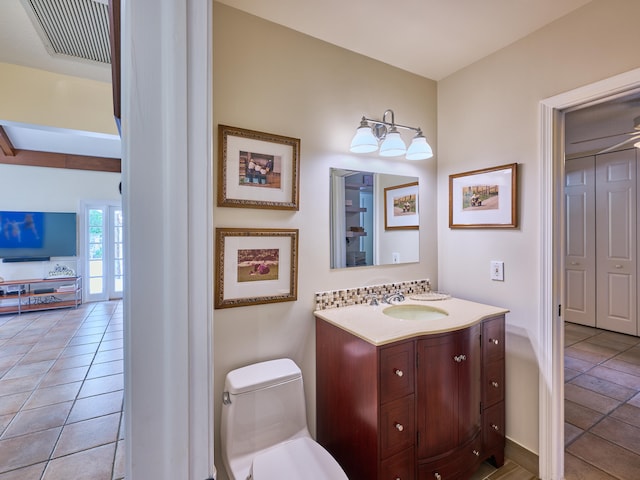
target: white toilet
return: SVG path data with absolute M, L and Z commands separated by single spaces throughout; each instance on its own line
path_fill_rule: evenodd
M 279 359 L 251 365 L 228 372 L 225 382 L 221 427 L 222 453 L 224 465 L 230 478 L 234 480 L 293 480 L 297 479 L 314 480 L 347 480 L 347 476 L 332 456 L 322 447 L 312 439 L 307 427 L 302 375 L 298 366 L 291 359 Z

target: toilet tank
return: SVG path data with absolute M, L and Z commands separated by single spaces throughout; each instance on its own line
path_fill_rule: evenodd
M 256 453 L 290 439 L 302 436 L 309 436 L 306 420 L 306 411 L 302 375 L 298 366 L 291 359 L 279 359 L 250 365 L 228 372 L 225 382 L 221 424 L 221 434 L 223 458 L 227 466 L 237 463 L 250 463 Z

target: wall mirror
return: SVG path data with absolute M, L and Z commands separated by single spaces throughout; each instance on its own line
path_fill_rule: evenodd
M 331 268 L 339 268 L 419 262 L 418 187 L 418 177 L 330 168 L 331 200 Z M 396 227 L 392 218 L 403 218 Z

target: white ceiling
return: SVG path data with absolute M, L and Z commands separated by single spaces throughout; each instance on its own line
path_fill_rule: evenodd
M 400 1 L 380 0 L 219 0 L 220 2 L 306 34 L 430 79 L 439 80 L 522 38 L 580 7 L 588 4 L 592 0 L 404 0 Z
M 591 0 L 407 0 L 393 2 L 388 0 L 271 0 L 267 1 L 245 0 L 218 0 L 223 3 L 303 33 L 433 80 L 439 80 L 524 37 L 591 1 Z M 49 53 L 25 8 L 29 0 L 0 0 L 0 62 L 16 64 L 89 79 L 111 82 L 109 66 L 68 57 L 54 56 Z M 606 126 L 608 135 L 633 130 L 632 118 L 640 115 L 640 104 L 636 96 L 629 101 L 611 102 L 568 117 L 567 144 L 581 149 L 585 143 L 573 143 L 601 131 L 602 124 Z M 86 141 L 88 132 L 51 131 L 42 136 L 42 128 L 32 128 L 33 140 L 29 139 L 29 125 L 14 125 L 7 130 L 11 140 L 27 148 L 32 145 L 51 151 L 70 150 L 80 141 L 72 136 L 62 140 L 66 134 L 84 136 Z M 85 155 L 110 156 L 114 145 L 107 147 L 108 142 L 94 141 L 82 147 Z M 56 142 L 48 145 L 42 137 L 56 138 Z M 0 125 L 11 126 L 0 118 Z M 103 3 L 107 0 L 85 0 Z M 114 136 L 113 141 L 119 144 L 119 139 Z M 616 132 L 610 133 L 615 123 Z M 618 121 L 611 121 L 612 114 Z

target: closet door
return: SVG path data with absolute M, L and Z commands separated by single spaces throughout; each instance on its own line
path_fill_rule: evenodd
M 636 250 L 636 149 L 597 155 L 596 162 L 596 222 L 597 318 L 596 327 L 633 335 L 637 335 L 636 280 L 637 259 Z
M 566 223 L 565 266 L 565 280 L 566 296 L 564 306 L 564 317 L 566 321 L 594 327 L 596 323 L 596 298 L 595 294 L 596 284 L 595 237 L 595 156 L 589 156 L 567 161 L 565 165 L 565 201 Z

